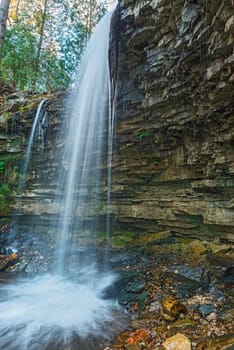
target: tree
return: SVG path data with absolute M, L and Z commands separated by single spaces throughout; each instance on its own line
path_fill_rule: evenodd
M 28 90 L 32 89 L 33 83 L 35 79 L 35 68 L 37 42 L 36 37 L 32 33 L 30 26 L 26 26 L 18 23 L 8 29 L 6 33 L 4 44 L 2 48 L 1 72 L 2 78 L 14 88 L 18 90 Z
M 67 87 L 75 75 L 74 73 L 79 64 L 83 51 L 87 43 L 87 40 L 101 16 L 105 13 L 106 9 L 98 0 L 11 0 L 9 15 L 8 28 L 6 32 L 6 38 L 2 50 L 1 76 L 10 84 L 16 88 L 21 90 L 46 91 L 56 90 Z
M 107 12 L 106 8 L 103 2 L 102 2 L 95 0 L 75 0 L 71 1 L 67 0 L 56 0 L 59 2 L 63 4 L 63 5 L 70 17 L 73 22 L 80 23 L 86 28 L 86 33 L 87 39 L 91 34 L 100 18 Z
M 100 18 L 101 17 L 103 16 L 106 11 L 106 9 L 102 3 L 99 3 L 95 0 L 88 0 L 90 1 L 86 1 L 87 10 L 85 11 L 87 12 L 86 17 L 87 25 L 86 23 L 88 34 L 88 36 L 89 38 L 93 30 Z
M 35 85 L 37 81 L 37 77 L 40 69 L 40 60 L 42 48 L 44 34 L 44 30 L 46 19 L 47 14 L 48 0 L 44 0 L 44 7 L 42 11 L 41 18 L 41 23 L 39 31 L 39 40 L 38 45 L 36 58 L 35 65 L 35 78 L 34 82 L 33 87 L 35 90 Z
M 0 51 L 3 44 L 5 35 L 6 27 L 7 20 L 8 16 L 10 1 L 11 0 L 1 0 L 0 5 Z

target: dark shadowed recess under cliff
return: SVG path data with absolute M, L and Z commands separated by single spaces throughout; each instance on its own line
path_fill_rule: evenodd
M 234 27 L 233 0 L 192 0 L 161 0 L 143 1 L 121 0 L 112 21 L 111 50 L 111 72 L 115 81 L 116 121 L 115 151 L 113 159 L 112 203 L 113 225 L 114 231 L 142 231 L 155 232 L 161 230 L 168 230 L 174 233 L 203 238 L 214 237 L 234 241 L 234 204 L 233 200 L 234 188 L 234 152 L 233 141 L 234 119 L 233 105 L 234 59 L 233 49 Z

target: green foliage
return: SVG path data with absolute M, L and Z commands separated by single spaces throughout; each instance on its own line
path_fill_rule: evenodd
M 3 80 L 18 90 L 32 90 L 36 84 L 34 84 L 36 77 L 36 59 L 37 39 L 35 35 L 31 34 L 30 27 L 27 27 L 20 24 L 16 24 L 9 29 L 6 33 L 6 38 L 3 47 L 3 51 L 1 65 L 1 73 Z M 63 60 L 58 58 L 55 52 L 50 49 L 46 50 L 43 50 L 39 67 L 39 74 L 37 75 L 36 88 L 37 91 L 42 91 L 46 90 L 49 91 L 67 87 L 70 80 L 68 74 L 65 69 Z
M 4 168 L 5 162 L 1 160 L 0 161 L 0 174 L 4 173 Z
M 71 24 L 74 29 L 77 24 L 83 26 L 83 32 L 86 33 L 86 42 L 90 35 L 93 31 L 96 25 L 100 19 L 107 11 L 104 3 L 96 0 L 54 0 L 55 3 L 59 4 L 63 14 L 65 22 L 60 23 L 63 31 L 67 29 L 67 25 L 70 29 Z M 63 27 L 66 22 L 65 28 Z
M 12 184 L 16 181 L 17 181 L 18 175 L 18 168 L 15 163 L 17 161 L 21 159 L 22 155 L 23 154 L 20 153 L 16 154 L 12 154 L 8 155 L 8 154 L 0 156 L 0 177 Z
M 145 130 L 143 130 L 137 134 L 137 137 L 141 142 L 142 140 L 143 139 L 150 136 L 150 132 L 149 131 L 144 129 Z
M 36 89 L 46 91 L 55 91 L 61 89 L 67 88 L 70 82 L 70 77 L 69 73 L 65 68 L 63 59 L 57 57 L 55 52 L 49 51 L 43 51 L 41 56 L 40 71 L 36 84 Z
M 32 83 L 35 76 L 34 65 L 35 67 L 35 54 L 36 40 L 35 36 L 31 34 L 31 28 L 18 23 L 10 27 L 6 32 L 4 44 L 2 50 L 1 69 L 1 73 L 2 77 L 7 83 L 12 85 L 15 88 L 19 90 L 24 90 L 32 88 Z
M 18 167 L 16 163 L 22 156 L 22 154 L 14 154 L 10 155 L 6 154 L 7 155 L 1 155 L 0 160 L 0 182 L 1 180 L 0 189 L 0 216 L 8 214 L 10 207 L 10 203 L 11 201 L 10 196 L 12 189 L 14 189 L 17 185 L 18 187 L 19 174 Z M 12 142 L 20 142 L 18 138 L 17 138 Z
M 8 184 L 1 184 L 0 187 L 0 195 L 7 196 L 10 194 L 10 188 Z
M 72 30 L 64 32 L 59 38 L 60 51 L 61 63 L 63 66 L 64 73 L 66 74 L 69 82 L 74 77 L 78 66 L 81 59 L 84 48 L 85 48 L 87 36 L 87 31 L 86 27 L 79 23 L 73 25 Z
M 0 215 L 4 215 L 8 213 L 9 209 L 9 204 L 10 206 L 9 199 L 10 198 L 8 198 L 11 192 L 10 188 L 8 184 L 1 184 L 0 187 Z
M 6 218 L 2 217 L 1 219 L 0 217 L 0 224 L 10 224 L 11 223 L 11 219 L 10 218 Z
M 11 141 L 10 146 L 12 147 L 16 147 L 20 145 L 22 141 L 22 138 L 21 137 L 17 137 Z
M 0 76 L 3 80 L 14 88 L 21 91 L 28 90 L 40 92 L 45 91 L 54 91 L 67 88 L 75 75 L 75 71 L 79 65 L 80 60 L 88 38 L 96 25 L 98 20 L 102 17 L 106 10 L 104 5 L 95 0 L 83 1 L 85 0 L 53 0 L 49 1 L 41 0 L 22 0 L 19 2 L 12 1 L 10 14 L 11 24 L 6 33 L 5 41 L 2 50 L 0 60 Z

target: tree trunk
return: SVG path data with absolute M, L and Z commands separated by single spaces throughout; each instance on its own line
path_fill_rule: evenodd
M 1 0 L 0 3 L 0 52 L 4 41 L 6 27 L 6 23 L 7 21 L 9 8 L 10 2 L 10 0 Z
M 88 10 L 87 23 L 86 27 L 87 25 L 87 41 L 88 41 L 91 35 L 92 31 L 92 24 L 93 8 L 93 0 L 89 0 L 88 5 Z
M 39 35 L 39 40 L 37 52 L 35 63 L 35 77 L 33 83 L 33 88 L 35 91 L 38 76 L 40 68 L 40 63 L 41 53 L 43 41 L 44 32 L 44 28 L 46 20 L 47 10 L 48 4 L 48 0 L 45 0 L 44 3 L 44 9 L 42 15 L 42 19 L 40 31 Z

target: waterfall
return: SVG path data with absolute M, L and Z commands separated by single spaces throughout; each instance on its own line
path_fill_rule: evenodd
M 43 120 L 45 113 L 43 109 L 44 105 L 47 100 L 47 98 L 46 98 L 42 100 L 38 106 L 37 111 L 35 116 L 30 134 L 28 141 L 25 157 L 22 169 L 21 175 L 21 179 L 19 185 L 19 190 L 20 194 L 22 193 L 25 187 L 25 183 L 28 169 L 31 157 L 31 153 L 37 129 L 40 124 L 41 120 Z
M 112 140 L 114 125 L 113 114 L 110 107 L 110 87 L 108 55 L 109 45 L 109 30 L 111 18 L 110 12 L 101 21 L 88 46 L 82 62 L 78 81 L 74 93 L 69 101 L 70 106 L 72 103 L 70 124 L 64 138 L 66 145 L 61 161 L 61 170 L 58 176 L 58 184 L 57 191 L 60 195 L 59 207 L 61 211 L 56 224 L 57 238 L 58 242 L 55 255 L 56 267 L 53 274 L 48 273 L 28 279 L 19 278 L 14 282 L 7 285 L 0 285 L 0 348 L 11 350 L 46 350 L 50 349 L 91 350 L 103 349 L 107 345 L 106 341 L 111 337 L 117 334 L 125 325 L 125 317 L 122 310 L 115 300 L 103 298 L 106 289 L 114 283 L 116 276 L 109 271 L 91 264 L 90 257 L 91 250 L 84 253 L 75 268 L 77 273 L 67 273 L 65 266 L 70 262 L 68 258 L 71 248 L 72 233 L 78 234 L 81 229 L 86 230 L 83 226 L 87 217 L 97 215 L 97 208 L 102 194 L 101 185 L 103 170 L 102 165 L 104 160 L 108 168 L 106 172 L 108 186 L 111 181 Z M 40 105 L 32 128 L 24 168 L 26 173 L 29 163 L 32 144 L 39 115 L 45 101 L 43 100 Z M 106 201 L 110 203 L 110 192 L 108 189 Z M 47 123 L 44 117 L 41 123 Z M 95 237 L 95 226 L 92 233 Z
M 24 161 L 21 170 L 21 174 L 18 185 L 18 189 L 17 194 L 18 194 L 17 203 L 17 207 L 19 211 L 20 211 L 22 203 L 22 195 L 25 189 L 27 177 L 28 170 L 30 163 L 32 152 L 33 145 L 36 137 L 38 136 L 39 141 L 42 138 L 39 136 L 41 135 L 40 131 L 42 122 L 45 124 L 47 113 L 44 109 L 44 106 L 47 100 L 47 98 L 45 98 L 39 103 L 32 126 L 30 134 L 28 139 L 26 151 Z M 18 232 L 19 219 L 18 215 L 13 216 L 14 228 L 14 233 L 11 234 L 11 240 L 10 244 L 14 244 L 14 240 Z M 43 141 L 40 141 L 44 145 L 45 137 L 44 139 L 45 132 L 43 129 Z
M 58 192 L 62 193 L 62 198 L 60 206 L 62 210 L 57 220 L 58 243 L 56 261 L 56 266 L 58 274 L 63 274 L 70 248 L 71 240 L 71 232 L 75 232 L 76 236 L 81 229 L 85 230 L 82 224 L 90 214 L 91 210 L 94 214 L 97 210 L 100 199 L 101 189 L 101 176 L 102 168 L 101 164 L 104 159 L 104 154 L 107 153 L 110 159 L 113 130 L 110 107 L 110 85 L 108 51 L 109 51 L 109 31 L 111 12 L 100 23 L 96 31 L 91 38 L 83 59 L 75 92 L 69 101 L 72 106 L 70 127 L 65 135 L 66 145 L 64 156 L 63 163 L 67 165 L 67 170 L 62 169 L 58 185 Z M 109 134 L 108 141 L 105 141 L 107 133 Z

